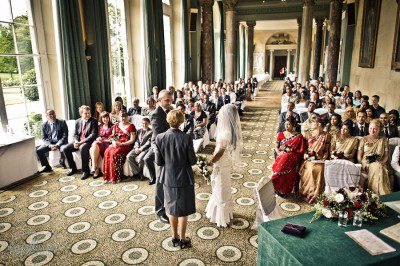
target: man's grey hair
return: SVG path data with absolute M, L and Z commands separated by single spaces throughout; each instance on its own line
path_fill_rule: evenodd
M 170 96 L 172 96 L 170 92 L 169 91 L 164 89 L 165 90 L 162 90 L 159 92 L 158 99 L 160 99 Z

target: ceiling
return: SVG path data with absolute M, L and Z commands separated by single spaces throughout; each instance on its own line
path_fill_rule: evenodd
M 285 20 L 265 20 L 257 21 L 256 23 L 255 30 L 289 30 L 293 29 L 297 30 L 298 28 L 296 19 L 289 19 Z

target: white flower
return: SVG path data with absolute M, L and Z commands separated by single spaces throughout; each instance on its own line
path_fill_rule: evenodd
M 344 199 L 344 198 L 343 194 L 339 193 L 336 195 L 335 196 L 335 201 L 339 203 L 341 203 Z
M 325 217 L 329 219 L 332 218 L 332 213 L 329 209 L 323 208 L 322 209 L 322 213 Z

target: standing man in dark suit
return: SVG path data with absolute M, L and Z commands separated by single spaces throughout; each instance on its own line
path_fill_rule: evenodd
M 397 126 L 391 125 L 389 123 L 388 114 L 386 113 L 381 113 L 379 119 L 383 126 L 383 129 L 379 135 L 387 137 L 388 139 L 391 138 L 399 137 L 399 132 Z
M 47 160 L 46 156 L 46 152 L 60 150 L 60 147 L 68 142 L 68 128 L 65 120 L 60 120 L 56 118 L 55 110 L 50 109 L 46 111 L 47 121 L 43 123 L 42 128 L 42 136 L 43 144 L 36 149 L 37 156 L 41 163 L 44 168 L 39 173 L 49 172 L 53 171 Z M 60 161 L 59 162 L 62 167 L 65 168 L 65 158 L 63 153 L 61 153 Z
M 82 164 L 82 174 L 81 179 L 84 180 L 88 178 L 90 174 L 89 163 L 89 150 L 93 142 L 98 136 L 98 122 L 95 118 L 91 117 L 90 107 L 84 105 L 79 108 L 80 118 L 76 120 L 75 125 L 74 142 L 62 146 L 61 150 L 64 154 L 68 162 L 69 166 L 71 170 L 67 174 L 69 177 L 77 172 L 77 168 L 75 163 L 73 157 L 72 153 L 79 150 L 81 154 Z
M 367 136 L 369 132 L 369 124 L 367 123 L 366 122 L 367 115 L 365 111 L 363 110 L 359 110 L 357 116 L 357 122 L 355 126 L 354 135 L 364 137 L 362 136 Z
M 141 179 L 144 177 L 140 174 L 143 168 L 143 159 L 151 147 L 151 143 L 152 131 L 149 127 L 150 121 L 146 116 L 142 121 L 142 128 L 137 131 L 137 137 L 134 144 L 134 148 L 127 155 L 127 159 L 129 162 L 133 172 L 133 176 L 138 176 L 139 174 Z
M 158 96 L 158 107 L 154 111 L 151 116 L 152 135 L 151 142 L 151 147 L 149 151 L 144 158 L 144 162 L 148 169 L 150 173 L 150 177 L 149 184 L 151 185 L 156 183 L 155 210 L 157 215 L 160 220 L 165 223 L 169 223 L 168 217 L 166 215 L 164 205 L 164 195 L 163 186 L 158 179 L 160 175 L 159 169 L 155 170 L 155 140 L 158 135 L 165 132 L 169 129 L 169 125 L 166 120 L 167 114 L 170 110 L 172 102 L 172 95 L 166 90 L 162 90 Z

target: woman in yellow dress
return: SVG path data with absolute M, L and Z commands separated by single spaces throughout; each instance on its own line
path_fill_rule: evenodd
M 319 115 L 315 113 L 312 113 L 310 117 L 303 123 L 302 122 L 301 129 L 301 134 L 306 138 L 304 139 L 309 139 L 311 136 L 310 127 L 312 122 L 318 121 Z
M 329 122 L 324 129 L 324 131 L 331 135 L 331 138 L 332 142 L 337 138 L 339 137 L 341 131 L 341 127 L 342 123 L 341 116 L 338 114 L 334 113 L 334 115 L 333 113 Z
M 300 187 L 299 191 L 300 195 L 306 198 L 309 203 L 313 202 L 317 196 L 319 196 L 323 191 L 325 186 L 324 175 L 324 165 L 323 161 L 327 159 L 329 155 L 330 147 L 330 141 L 331 137 L 328 133 L 323 131 L 323 120 L 319 120 L 319 121 L 311 123 L 311 128 L 312 136 L 308 140 L 308 149 L 305 155 L 305 161 L 302 165 L 300 169 Z
M 331 141 L 331 148 L 330 146 L 331 156 L 330 154 L 331 159 L 344 159 L 353 162 L 355 161 L 355 156 L 357 151 L 358 145 L 358 140 L 352 135 L 354 131 L 354 125 L 352 121 L 346 120 L 343 124 L 341 129 L 340 134 L 336 139 Z
M 370 121 L 369 130 L 369 135 L 362 138 L 360 141 L 358 152 L 358 159 L 362 165 L 362 171 L 367 174 L 368 178 L 366 182 L 368 188 L 379 195 L 383 195 L 391 193 L 391 184 L 387 166 L 388 156 L 388 141 L 386 137 L 378 135 L 384 127 L 378 119 L 374 119 Z M 365 180 L 361 184 L 362 186 Z
M 353 107 L 350 106 L 346 108 L 344 113 L 343 116 L 342 120 L 343 122 L 347 120 L 351 120 L 354 123 L 356 123 L 356 114 Z

